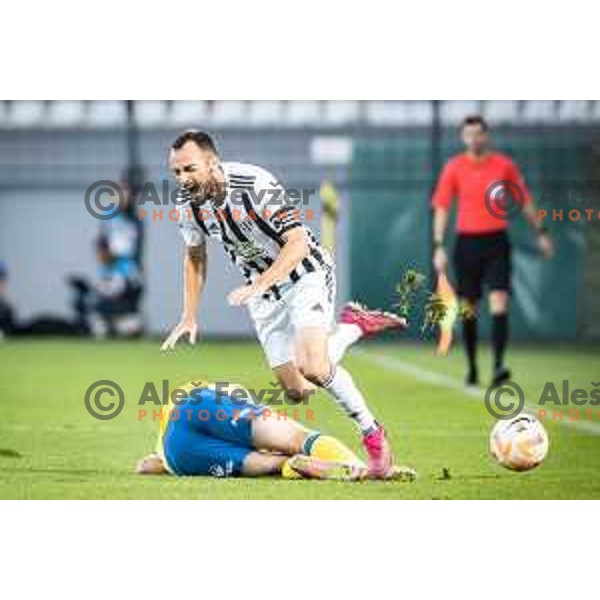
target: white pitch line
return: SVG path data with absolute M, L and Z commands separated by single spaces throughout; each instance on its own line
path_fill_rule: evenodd
M 446 375 L 429 370 L 387 355 L 361 349 L 351 350 L 351 355 L 356 356 L 391 371 L 405 374 L 425 383 L 454 390 L 472 398 L 483 402 L 486 389 L 479 387 L 467 387 L 460 381 Z M 600 423 L 585 421 L 558 420 L 552 422 L 576 429 L 593 435 L 600 436 Z M 538 406 L 526 403 L 525 408 L 537 415 Z

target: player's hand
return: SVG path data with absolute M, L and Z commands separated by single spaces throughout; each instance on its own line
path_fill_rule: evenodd
M 433 264 L 435 269 L 437 273 L 442 273 L 446 272 L 448 264 L 448 259 L 446 251 L 443 247 L 437 247 L 434 252 L 433 260 Z
M 197 324 L 195 320 L 183 320 L 173 329 L 161 347 L 161 351 L 165 352 L 174 348 L 178 340 L 184 335 L 189 334 L 189 343 L 193 345 L 196 343 L 197 335 Z
M 227 297 L 228 303 L 232 306 L 238 306 L 247 304 L 254 296 L 263 294 L 265 290 L 255 284 L 251 284 L 240 287 L 232 291 Z
M 540 251 L 545 259 L 549 259 L 553 257 L 555 252 L 554 242 L 551 236 L 546 233 L 539 233 L 537 240 L 538 247 Z

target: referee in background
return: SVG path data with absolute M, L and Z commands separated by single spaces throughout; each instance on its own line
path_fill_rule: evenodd
M 553 241 L 538 219 L 534 205 L 519 170 L 509 157 L 490 149 L 488 125 L 482 116 L 465 117 L 459 132 L 466 151 L 451 158 L 444 167 L 433 196 L 433 239 L 434 245 L 433 264 L 437 273 L 447 272 L 448 260 L 444 237 L 446 232 L 449 213 L 455 198 L 458 202 L 456 227 L 457 237 L 453 258 L 457 283 L 457 292 L 464 310 L 463 323 L 463 340 L 468 363 L 466 385 L 479 385 L 479 376 L 477 362 L 477 310 L 484 286 L 488 290 L 490 312 L 492 317 L 492 339 L 494 358 L 493 385 L 510 379 L 511 373 L 503 361 L 508 337 L 508 312 L 511 272 L 511 247 L 508 235 L 509 217 L 521 211 L 535 232 L 538 247 L 545 258 L 550 258 L 554 251 Z

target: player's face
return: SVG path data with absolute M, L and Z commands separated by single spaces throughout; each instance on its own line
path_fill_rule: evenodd
M 487 150 L 489 142 L 489 135 L 480 124 L 472 124 L 468 125 L 465 125 L 462 130 L 461 135 L 462 140 L 468 151 L 474 154 L 481 154 Z
M 217 176 L 218 170 L 218 160 L 213 153 L 201 149 L 194 142 L 188 142 L 179 149 L 171 151 L 170 162 L 170 168 L 178 184 L 188 190 L 197 202 L 203 202 L 210 198 L 218 197 L 220 182 Z

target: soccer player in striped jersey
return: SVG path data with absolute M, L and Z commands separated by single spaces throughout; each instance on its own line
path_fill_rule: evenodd
M 404 319 L 379 311 L 371 311 L 351 302 L 342 309 L 341 322 L 336 325 L 334 316 L 335 270 L 331 257 L 318 243 L 311 231 L 301 222 L 299 213 L 282 186 L 271 173 L 258 166 L 222 161 L 210 134 L 198 131 L 188 131 L 179 136 L 171 146 L 170 168 L 180 187 L 181 212 L 180 229 L 187 251 L 184 256 L 184 304 L 182 318 L 162 346 L 163 350 L 172 349 L 180 337 L 187 334 L 191 343 L 195 343 L 197 332 L 196 314 L 206 277 L 206 240 L 214 237 L 242 272 L 246 283 L 228 295 L 230 305 L 246 305 L 271 368 L 290 398 L 302 400 L 316 385 L 325 389 L 359 427 L 369 459 L 370 476 L 384 478 L 393 465 L 393 456 L 383 428 L 376 420 L 349 372 L 339 364 L 347 348 L 363 336 L 387 329 L 407 327 Z

